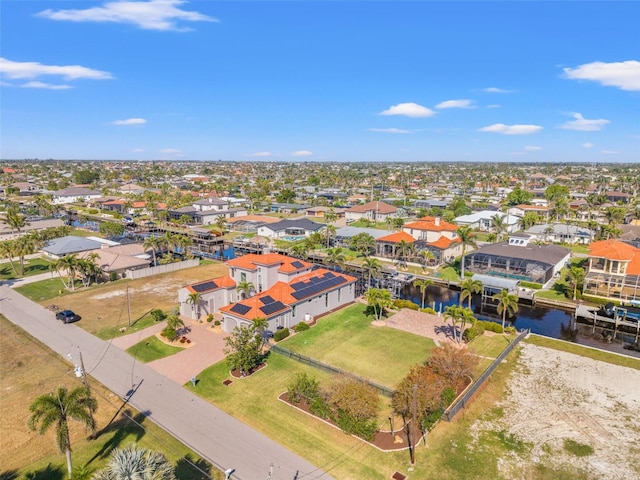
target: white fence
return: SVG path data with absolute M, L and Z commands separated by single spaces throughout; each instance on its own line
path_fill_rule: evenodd
M 199 265 L 199 259 L 191 259 L 179 262 L 140 269 L 132 270 L 126 270 L 125 275 L 127 278 L 134 279 L 138 279 L 158 274 L 176 271 L 197 266 Z

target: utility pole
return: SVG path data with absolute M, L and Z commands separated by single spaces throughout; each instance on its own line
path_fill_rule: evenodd
M 129 287 L 127 284 L 126 290 L 126 294 L 128 313 L 128 326 L 131 327 L 131 309 L 129 291 Z
M 80 365 L 82 373 L 82 382 L 89 392 L 91 391 L 87 376 L 86 370 L 83 362 L 83 358 L 79 346 L 78 347 L 78 351 L 80 363 Z
M 416 401 L 418 385 L 414 384 L 412 390 L 413 390 L 412 407 L 412 417 L 414 428 L 415 429 L 419 428 L 418 427 L 416 409 L 417 411 L 417 401 Z M 414 448 L 410 451 L 412 451 L 412 465 L 415 465 L 415 445 Z

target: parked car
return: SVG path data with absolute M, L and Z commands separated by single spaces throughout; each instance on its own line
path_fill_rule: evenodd
M 69 310 L 64 310 L 57 313 L 56 314 L 56 319 L 61 321 L 66 324 L 67 323 L 71 323 L 76 321 L 79 320 L 79 316 L 76 315 L 73 311 Z
M 274 336 L 274 332 L 270 330 L 265 330 L 261 332 L 261 336 L 263 339 L 264 340 L 268 340 L 273 338 Z

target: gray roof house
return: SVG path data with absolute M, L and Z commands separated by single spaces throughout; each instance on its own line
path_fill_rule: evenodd
M 562 243 L 577 244 L 589 244 L 595 235 L 590 229 L 574 225 L 558 223 L 548 224 L 535 225 L 528 229 L 525 233 L 530 234 L 540 240 Z
M 305 218 L 292 220 L 289 219 L 280 221 L 276 223 L 265 224 L 257 228 L 258 235 L 271 238 L 307 236 L 324 228 L 324 224 L 318 223 Z
M 60 258 L 68 254 L 72 254 L 102 248 L 103 243 L 96 240 L 71 235 L 51 240 L 43 247 L 40 249 L 49 256 L 55 258 Z
M 55 204 L 61 204 L 72 203 L 94 199 L 101 197 L 101 193 L 97 191 L 82 187 L 68 187 L 68 188 L 56 191 L 52 193 L 52 202 Z

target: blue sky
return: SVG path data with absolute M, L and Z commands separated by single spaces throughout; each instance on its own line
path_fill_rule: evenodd
M 426 161 L 529 162 L 536 161 L 636 162 L 640 160 L 640 2 L 463 2 L 197 1 L 162 0 L 95 2 L 94 1 L 4 1 L 0 6 L 1 31 L 0 70 L 0 158 L 183 160 Z

